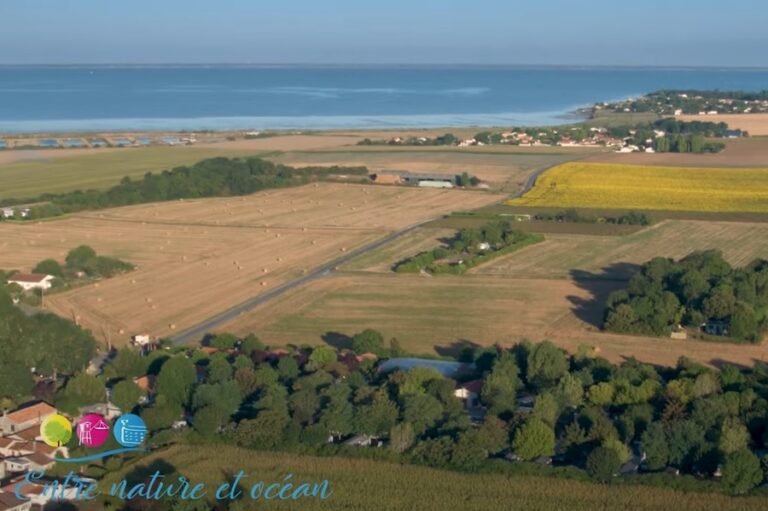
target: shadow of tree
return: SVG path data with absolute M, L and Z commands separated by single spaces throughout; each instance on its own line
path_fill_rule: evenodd
M 352 348 L 352 337 L 343 333 L 333 331 L 329 331 L 322 335 L 322 340 L 327 344 L 339 350 Z
M 466 357 L 469 354 L 473 353 L 482 347 L 481 345 L 473 341 L 465 339 L 459 339 L 447 345 L 439 346 L 435 346 L 435 352 L 441 356 L 459 359 Z
M 604 317 L 606 300 L 611 293 L 624 287 L 631 276 L 640 269 L 640 265 L 623 262 L 619 262 L 605 267 L 597 272 L 592 272 L 575 269 L 570 271 L 570 277 L 579 288 L 585 290 L 589 293 L 589 297 L 585 298 L 580 296 L 568 296 L 567 298 L 572 305 L 572 312 L 580 320 L 597 328 L 602 328 Z

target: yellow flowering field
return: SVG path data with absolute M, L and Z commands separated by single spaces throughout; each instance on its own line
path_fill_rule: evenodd
M 768 168 L 699 168 L 648 166 L 575 162 L 569 162 L 550 169 L 539 177 L 534 188 L 522 197 L 508 201 L 508 205 L 542 207 L 569 207 L 723 212 L 768 212 Z

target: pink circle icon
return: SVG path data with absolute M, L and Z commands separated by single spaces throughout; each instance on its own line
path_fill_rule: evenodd
M 97 447 L 103 444 L 109 436 L 110 428 L 107 422 L 103 416 L 99 414 L 85 414 L 77 423 L 76 428 L 76 432 L 78 439 L 80 445 L 91 447 Z

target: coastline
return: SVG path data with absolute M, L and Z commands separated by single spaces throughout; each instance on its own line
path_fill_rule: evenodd
M 355 130 L 465 128 L 483 128 L 493 126 L 553 126 L 561 124 L 570 124 L 587 120 L 591 107 L 581 106 L 556 111 L 515 113 L 429 114 L 409 115 L 371 115 L 301 116 L 264 116 L 173 118 L 119 118 L 52 120 L 0 120 L 0 137 L 12 137 L 24 135 L 84 133 L 178 132 L 222 132 L 256 130 L 269 131 Z

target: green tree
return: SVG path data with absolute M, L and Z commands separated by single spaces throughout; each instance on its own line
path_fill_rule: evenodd
M 282 357 L 278 362 L 276 367 L 280 380 L 284 382 L 290 382 L 296 379 L 300 375 L 300 371 L 297 361 L 292 357 Z
M 669 459 L 669 449 L 666 438 L 666 435 L 661 424 L 655 422 L 650 424 L 641 436 L 641 449 L 645 454 L 646 458 L 644 463 L 646 468 L 653 471 L 660 470 L 666 467 Z
M 254 419 L 241 421 L 236 428 L 233 435 L 236 442 L 240 445 L 246 447 L 274 448 L 280 446 L 283 441 L 285 431 L 290 421 L 289 415 L 282 410 L 264 410 Z
M 722 468 L 722 482 L 729 491 L 735 494 L 743 494 L 760 484 L 763 480 L 763 475 L 759 460 L 750 450 L 743 449 L 729 454 L 726 458 Z
M 142 394 L 141 389 L 131 380 L 123 380 L 112 386 L 111 396 L 111 400 L 122 412 L 130 412 L 138 403 L 138 401 Z
M 321 345 L 314 348 L 308 359 L 307 369 L 314 371 L 328 367 L 337 362 L 337 355 L 336 350 L 329 346 Z
M 417 394 L 404 397 L 403 416 L 404 421 L 410 423 L 415 433 L 419 435 L 432 428 L 443 415 L 443 406 L 437 398 L 427 394 Z
M 115 375 L 119 378 L 130 378 L 142 376 L 146 370 L 145 364 L 138 352 L 130 347 L 123 347 L 117 350 L 117 353 L 108 366 L 115 372 Z
M 239 348 L 240 352 L 248 356 L 253 355 L 256 351 L 265 349 L 264 345 L 254 334 L 249 334 L 241 340 Z
M 614 449 L 603 447 L 597 447 L 588 456 L 586 462 L 586 470 L 588 475 L 595 480 L 604 483 L 610 482 L 620 468 L 621 464 L 619 457 Z
M 221 427 L 226 423 L 230 415 L 217 406 L 206 406 L 196 411 L 192 419 L 192 425 L 201 435 L 209 437 L 214 435 L 219 432 Z
M 613 384 L 608 382 L 603 382 L 590 386 L 587 393 L 587 398 L 589 402 L 596 406 L 606 406 L 612 403 L 615 392 L 615 388 Z
M 412 447 L 416 439 L 416 435 L 411 425 L 407 421 L 393 426 L 390 432 L 390 448 L 398 453 L 403 453 Z
M 399 394 L 402 396 L 425 394 L 427 386 L 430 382 L 442 380 L 443 376 L 439 372 L 432 368 L 426 367 L 415 367 L 405 372 L 399 386 Z M 393 376 L 398 377 L 404 373 L 394 373 Z
M 164 396 L 171 403 L 182 406 L 186 405 L 190 400 L 192 388 L 197 380 L 197 376 L 195 367 L 189 359 L 182 355 L 178 355 L 171 358 L 164 363 L 157 378 L 156 389 L 158 395 Z
M 724 421 L 720 429 L 718 443 L 718 447 L 723 454 L 728 455 L 738 451 L 744 450 L 748 447 L 750 436 L 748 429 L 738 418 L 732 417 L 727 417 Z
M 30 394 L 33 388 L 34 383 L 31 371 L 21 363 L 6 359 L 0 364 L 0 398 L 6 398 L 14 401 Z
M 45 274 L 54 276 L 59 278 L 63 278 L 64 276 L 63 268 L 61 266 L 56 260 L 52 259 L 45 259 L 37 264 L 33 270 L 32 269 L 33 273 Z
M 546 391 L 539 394 L 536 398 L 533 409 L 532 416 L 541 420 L 554 427 L 560 415 L 560 405 L 554 394 L 551 392 Z
M 564 406 L 570 408 L 577 408 L 583 403 L 584 389 L 580 381 L 576 377 L 569 373 L 566 373 L 560 380 L 558 384 L 556 394 Z
M 481 401 L 488 407 L 491 414 L 511 413 L 515 410 L 517 390 L 520 386 L 519 370 L 514 356 L 510 352 L 505 352 L 498 356 L 493 364 L 491 372 L 484 382 L 481 391 Z
M 211 383 L 220 383 L 232 379 L 233 375 L 233 369 L 231 365 L 225 357 L 217 354 L 218 356 L 212 357 L 207 369 L 207 381 Z
M 66 410 L 70 412 L 79 407 L 106 402 L 106 392 L 104 384 L 100 379 L 95 376 L 82 372 L 69 379 L 63 393 L 64 401 L 67 404 L 62 407 Z M 60 406 L 62 405 L 57 401 Z
M 554 454 L 555 446 L 555 436 L 554 431 L 551 426 L 540 420 L 535 418 L 531 418 L 524 423 L 516 432 L 512 443 L 512 447 L 515 453 L 524 460 L 531 460 L 543 456 L 550 456 Z
M 387 398 L 385 394 L 377 394 L 370 404 L 359 406 L 356 410 L 356 417 L 357 429 L 362 433 L 371 435 L 382 436 L 388 433 L 395 424 L 399 411 L 397 405 Z
M 352 336 L 352 350 L 359 355 L 368 352 L 380 355 L 384 354 L 384 338 L 382 334 L 375 330 L 371 329 L 367 329 Z
M 216 335 L 210 343 L 210 346 L 224 351 L 229 350 L 235 348 L 238 342 L 238 338 L 234 334 L 228 333 L 222 333 L 217 335 Z
M 554 384 L 568 372 L 568 360 L 562 350 L 547 340 L 534 346 L 528 357 L 527 364 L 527 378 L 530 383 L 539 386 L 550 386 Z
M 180 405 L 176 403 L 170 402 L 163 395 L 158 395 L 153 406 L 142 410 L 141 415 L 150 431 L 156 431 L 168 428 L 176 421 L 181 418 L 183 411 Z
M 67 267 L 77 270 L 84 269 L 96 256 L 95 250 L 89 246 L 86 245 L 82 245 L 70 250 L 65 259 Z

